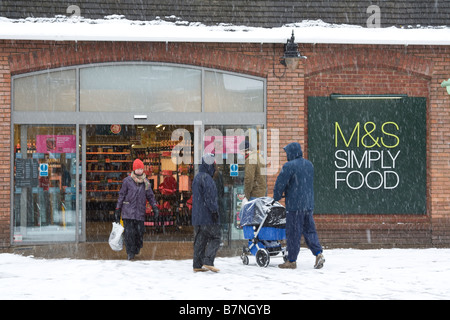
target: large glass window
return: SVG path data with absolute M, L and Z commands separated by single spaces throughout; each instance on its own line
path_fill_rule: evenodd
M 63 71 L 55 71 L 32 75 L 18 78 L 14 80 L 14 111 L 76 111 L 76 74 L 75 70 L 65 70 Z
M 261 158 L 265 157 L 263 150 L 265 149 L 265 137 L 263 134 L 263 126 L 241 125 L 223 125 L 219 126 L 205 126 L 204 139 L 204 152 L 215 154 L 216 160 L 216 172 L 213 178 L 216 184 L 218 191 L 220 221 L 221 221 L 224 240 L 235 240 L 244 239 L 242 228 L 240 225 L 240 213 L 244 197 L 245 169 L 246 160 L 244 151 L 242 150 L 244 141 L 248 141 L 252 148 Z
M 204 111 L 209 112 L 264 112 L 264 81 L 225 73 L 213 71 L 205 71 L 205 107 Z
M 126 64 L 112 65 L 108 64 L 51 71 L 14 78 L 14 111 L 36 111 L 129 112 L 224 112 L 228 113 L 257 112 L 264 112 L 264 80 L 219 71 L 181 66 L 150 64 Z M 77 81 L 79 81 L 79 110 L 77 110 Z M 77 69 L 79 69 L 79 79 L 77 79 Z
M 76 147 L 76 131 L 75 126 L 51 126 L 29 125 L 14 125 L 14 192 L 13 227 L 13 242 L 17 244 L 29 242 L 76 241 L 76 227 L 77 223 L 76 204 Z
M 133 112 L 201 112 L 201 71 L 197 69 L 157 65 L 118 65 L 114 66 L 100 66 L 80 69 L 80 111 L 90 111 L 121 112 L 133 110 Z

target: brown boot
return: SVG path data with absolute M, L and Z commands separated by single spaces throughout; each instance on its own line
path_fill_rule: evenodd
M 297 265 L 296 267 L 296 262 L 294 261 L 295 262 L 286 261 L 285 263 L 278 265 L 279 268 L 284 269 L 296 269 Z
M 213 267 L 215 266 L 203 265 L 203 268 L 205 268 L 213 272 L 217 272 L 216 273 L 220 271 L 220 269 Z

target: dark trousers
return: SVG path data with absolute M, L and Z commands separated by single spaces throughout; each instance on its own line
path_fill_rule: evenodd
M 204 265 L 214 266 L 214 261 L 221 242 L 221 225 L 200 225 L 198 226 L 194 226 L 194 247 L 193 268 L 200 268 Z
M 286 211 L 286 235 L 287 241 L 288 261 L 296 261 L 300 250 L 300 245 L 301 237 L 303 234 L 306 244 L 314 256 L 316 256 L 323 251 L 321 244 L 320 246 L 312 211 Z
M 123 219 L 124 229 L 124 240 L 127 254 L 138 254 L 140 250 L 143 246 L 143 238 L 145 230 L 144 221 L 137 220 L 131 219 Z

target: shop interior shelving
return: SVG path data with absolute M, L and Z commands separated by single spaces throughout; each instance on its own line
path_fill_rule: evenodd
M 130 145 L 121 143 L 108 143 L 106 144 L 96 143 L 87 145 L 86 154 L 86 171 L 87 175 L 86 182 L 87 204 L 86 207 L 88 220 L 95 221 L 111 220 L 113 216 L 118 197 L 122 181 L 128 174 L 131 170 L 132 162 Z
M 150 147 L 146 146 L 114 143 L 102 144 L 98 143 L 88 144 L 86 152 L 86 166 L 87 218 L 91 221 L 111 221 L 117 201 L 123 179 L 131 172 L 133 159 L 140 158 L 144 163 L 144 171 L 151 183 L 160 212 L 159 218 L 155 219 L 153 212 L 147 201 L 145 226 L 157 232 L 166 232 L 166 228 L 171 227 L 177 229 L 181 227 L 190 225 L 190 210 L 187 202 L 191 196 L 190 185 L 194 169 L 188 165 L 172 163 L 171 152 L 174 145 L 166 140 Z

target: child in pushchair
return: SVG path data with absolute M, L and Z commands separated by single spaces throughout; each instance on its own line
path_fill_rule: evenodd
M 281 252 L 284 260 L 287 258 L 287 253 L 285 248 L 281 246 L 280 240 L 286 240 L 286 233 L 285 229 L 286 219 L 286 214 L 285 209 L 280 203 L 276 202 L 271 197 L 260 197 L 246 203 L 242 208 L 240 215 L 240 224 L 243 228 L 244 238 L 249 240 L 248 245 L 243 247 L 243 252 L 241 256 L 244 265 L 248 265 L 249 261 L 248 255 L 251 254 L 255 256 L 257 265 L 264 268 L 269 265 L 271 256 L 276 256 Z

